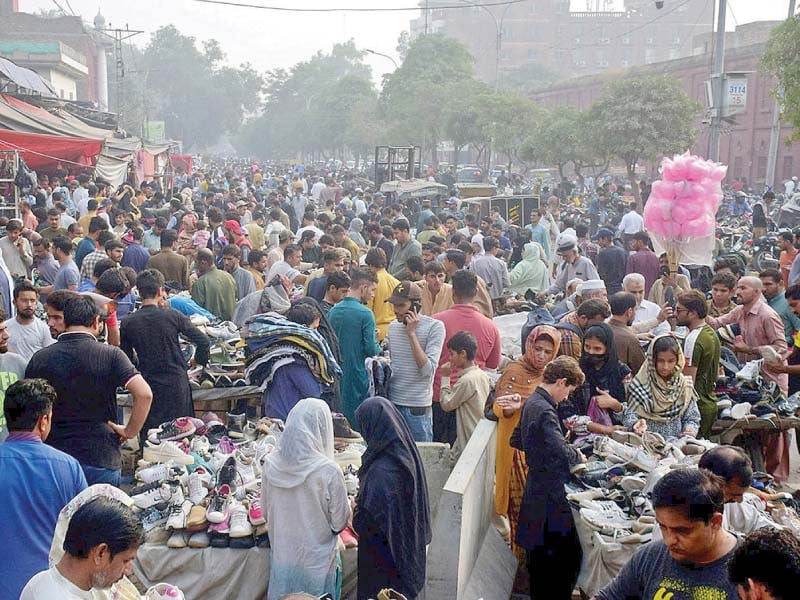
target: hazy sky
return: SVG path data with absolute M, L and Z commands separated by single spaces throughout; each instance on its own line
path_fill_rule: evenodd
M 260 70 L 290 66 L 308 58 L 319 50 L 328 51 L 334 43 L 354 38 L 358 48 L 368 48 L 397 57 L 395 49 L 398 35 L 409 26 L 409 21 L 419 15 L 418 11 L 372 13 L 287 13 L 207 4 L 189 0 L 69 0 L 71 8 L 91 23 L 99 8 L 110 24 L 116 27 L 128 27 L 148 32 L 133 39 L 140 46 L 147 42 L 148 34 L 163 25 L 172 23 L 183 33 L 201 39 L 214 38 L 220 42 L 230 62 L 237 64 L 247 61 Z M 789 0 L 728 0 L 728 30 L 734 26 L 734 15 L 738 23 L 785 18 Z M 334 7 L 363 8 L 416 6 L 419 0 L 231 0 L 237 2 L 298 8 L 325 8 Z M 20 10 L 27 12 L 55 8 L 55 2 L 67 8 L 67 0 L 19 0 Z M 395 68 L 388 59 L 376 56 L 367 56 L 376 79 Z M 573 10 L 586 10 L 586 0 L 572 0 Z M 665 0 L 667 9 L 676 0 Z M 621 6 L 624 1 L 616 0 L 616 5 Z M 705 2 L 709 0 L 690 0 L 694 2 Z

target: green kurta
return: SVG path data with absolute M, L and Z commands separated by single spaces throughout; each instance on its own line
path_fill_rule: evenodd
M 212 269 L 200 277 L 192 287 L 191 297 L 199 305 L 223 320 L 232 320 L 236 302 L 236 284 L 232 276 L 228 273 L 212 266 Z
M 344 415 L 356 429 L 355 409 L 367 398 L 369 385 L 368 375 L 365 366 L 365 359 L 380 353 L 381 349 L 377 343 L 375 335 L 376 323 L 372 312 L 355 298 L 347 297 L 328 311 L 327 318 L 337 334 L 342 361 L 341 395 Z

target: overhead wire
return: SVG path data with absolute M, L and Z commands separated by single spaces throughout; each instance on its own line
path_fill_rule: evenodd
M 418 5 L 411 7 L 376 7 L 366 8 L 348 7 L 304 8 L 286 7 L 235 2 L 228 0 L 191 0 L 200 3 L 274 11 L 300 13 L 319 13 L 342 12 L 364 13 L 387 12 L 402 12 L 424 10 L 452 10 L 465 8 L 465 4 L 437 5 L 425 8 Z M 528 1 L 526 0 L 502 0 L 504 1 L 468 4 L 475 7 L 487 7 L 506 6 Z

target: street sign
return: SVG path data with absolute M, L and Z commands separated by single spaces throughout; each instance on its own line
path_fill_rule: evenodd
M 727 73 L 725 81 L 725 96 L 723 100 L 723 118 L 746 112 L 747 88 L 748 86 L 747 75 L 743 73 Z

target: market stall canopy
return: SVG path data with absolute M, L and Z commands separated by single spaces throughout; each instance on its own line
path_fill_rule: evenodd
M 50 84 L 34 71 L 17 65 L 6 58 L 0 57 L 0 74 L 4 75 L 7 79 L 14 83 L 17 87 L 32 91 L 41 94 L 42 96 L 55 97 L 56 95 Z
M 17 150 L 31 169 L 47 169 L 54 168 L 60 163 L 82 166 L 93 167 L 98 156 L 103 146 L 103 140 L 51 135 L 34 134 L 0 130 L 0 150 Z
M 410 180 L 396 180 L 383 183 L 380 188 L 380 192 L 385 193 L 394 193 L 399 196 L 406 195 L 413 198 L 418 198 L 439 195 L 448 195 L 448 187 L 445 185 L 421 179 L 412 179 Z

